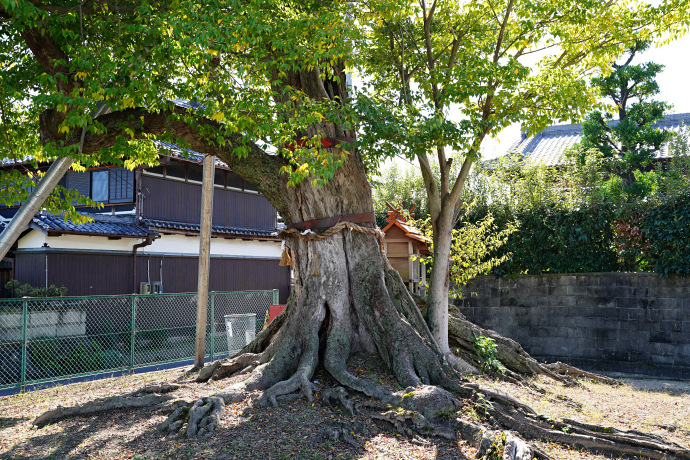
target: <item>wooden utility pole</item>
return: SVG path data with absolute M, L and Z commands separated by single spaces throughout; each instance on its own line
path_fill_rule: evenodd
M 195 362 L 194 368 L 200 368 L 204 367 L 205 353 L 205 346 L 209 284 L 210 254 L 211 233 L 212 229 L 213 189 L 215 170 L 215 156 L 205 155 L 203 162 L 202 199 L 201 203 L 199 264 L 198 275 L 198 305 L 196 331 Z

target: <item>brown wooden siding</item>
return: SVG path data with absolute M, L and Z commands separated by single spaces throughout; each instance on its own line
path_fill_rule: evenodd
M 215 291 L 228 291 L 280 289 L 281 302 L 286 302 L 289 288 L 289 267 L 279 266 L 278 259 L 253 259 L 211 258 L 209 281 L 209 289 Z M 138 258 L 137 274 L 141 281 L 148 281 L 148 273 L 151 281 L 162 281 L 164 292 L 195 292 L 197 287 L 198 267 L 198 257 L 163 257 L 155 255 L 144 255 Z M 161 261 L 163 276 L 160 280 L 160 265 Z
M 63 285 L 67 287 L 69 296 L 129 294 L 133 292 L 132 256 L 127 254 L 116 254 L 48 252 L 48 284 Z M 289 267 L 281 267 L 277 259 L 252 259 L 212 258 L 211 262 L 209 286 L 212 291 L 225 291 L 279 289 L 281 303 L 286 303 L 289 292 Z M 160 281 L 160 263 L 163 262 L 163 291 L 169 293 L 196 292 L 198 269 L 198 257 L 138 255 L 136 271 L 136 292 L 138 293 L 140 281 Z M 16 278 L 22 283 L 29 283 L 35 286 L 43 286 L 45 282 L 45 255 L 41 253 L 17 253 L 15 267 Z
M 15 278 L 22 284 L 28 283 L 29 284 L 36 287 L 45 287 L 45 254 L 41 253 L 36 253 L 32 254 L 15 254 Z
M 68 296 L 124 294 L 132 292 L 132 256 L 127 254 L 72 253 L 60 252 L 48 252 L 48 282 L 57 286 L 65 285 L 68 289 Z M 16 267 L 23 267 L 25 257 L 35 255 L 19 253 L 16 257 Z
M 142 176 L 142 189 L 144 193 L 143 209 L 142 216 L 149 218 L 181 222 L 198 223 L 200 219 L 201 185 L 148 176 Z M 273 230 L 276 224 L 276 211 L 266 198 L 260 195 L 230 190 L 214 188 L 214 196 L 213 225 Z

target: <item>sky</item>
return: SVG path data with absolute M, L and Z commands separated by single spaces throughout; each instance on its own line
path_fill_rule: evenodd
M 655 62 L 665 66 L 662 72 L 657 76 L 660 92 L 655 99 L 661 101 L 668 102 L 674 106 L 668 112 L 669 114 L 690 113 L 690 32 L 683 37 L 659 48 L 652 47 L 635 59 L 632 63 Z M 520 130 L 519 125 L 512 125 L 501 132 L 496 139 L 486 139 L 483 144 L 482 157 L 488 159 L 505 154 L 510 146 L 520 138 Z

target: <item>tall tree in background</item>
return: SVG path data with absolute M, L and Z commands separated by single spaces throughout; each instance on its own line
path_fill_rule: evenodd
M 596 91 L 586 85 L 585 77 L 593 73 L 606 71 L 612 61 L 640 38 L 652 38 L 650 24 L 660 25 L 650 5 L 644 3 L 544 1 L 537 2 L 503 1 L 408 0 L 374 1 L 368 3 L 372 12 L 362 18 L 367 21 L 362 71 L 368 78 L 369 88 L 358 101 L 364 127 L 359 146 L 376 159 L 402 154 L 419 162 L 428 199 L 433 235 L 433 266 L 428 293 L 428 322 L 434 337 L 447 358 L 453 359 L 448 340 L 448 299 L 452 230 L 462 209 L 462 194 L 471 166 L 480 157 L 480 148 L 485 138 L 514 123 L 520 123 L 523 130 L 538 132 L 555 121 L 584 117 L 596 99 Z M 684 22 L 680 8 L 661 21 Z M 441 173 L 435 178 L 431 163 L 435 163 Z M 452 150 L 460 154 L 457 163 L 451 156 Z M 676 8 L 665 2 L 662 7 Z
M 607 98 L 614 103 L 613 112 L 592 111 L 583 124 L 583 137 L 581 145 L 584 149 L 595 148 L 603 153 L 607 157 L 617 158 L 615 163 L 623 177 L 623 187 L 627 195 L 643 195 L 649 192 L 647 182 L 637 180 L 664 143 L 669 140 L 670 132 L 654 128 L 654 123 L 664 116 L 665 111 L 670 107 L 668 103 L 651 100 L 660 90 L 655 78 L 663 70 L 663 66 L 652 62 L 633 64 L 634 57 L 650 47 L 650 41 L 638 41 L 628 50 L 628 54 L 623 63 L 611 63 L 610 74 L 592 79 L 592 84 Z M 612 122 L 614 114 L 617 115 L 617 122 Z

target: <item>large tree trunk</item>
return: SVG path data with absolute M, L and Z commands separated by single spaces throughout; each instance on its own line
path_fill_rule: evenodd
M 371 396 L 385 399 L 387 393 L 383 388 L 362 380 L 347 371 L 346 362 L 351 353 L 358 351 L 376 353 L 380 356 L 403 386 L 417 386 L 423 383 L 442 383 L 448 380 L 443 356 L 397 272 L 390 270 L 381 248 L 381 243 L 373 232 L 375 222 L 359 224 L 371 230 L 370 234 L 348 229 L 316 241 L 293 233 L 286 238 L 293 256 L 295 276 L 294 290 L 288 302 L 286 317 L 276 336 L 252 347 L 253 359 L 261 363 L 242 385 L 242 390 L 253 389 L 265 390 L 264 400 L 300 390 L 310 398 L 309 382 L 319 361 L 343 385 Z M 326 185 L 315 185 L 309 180 L 278 190 L 274 186 L 280 160 L 275 158 L 274 173 L 266 182 L 267 171 L 228 155 L 221 155 L 241 176 L 252 181 L 278 210 L 287 224 L 338 216 L 373 212 L 372 196 L 364 166 L 357 152 L 353 152 Z M 290 76 L 290 84 L 315 99 L 328 97 L 346 100 L 343 77 L 340 87 L 328 81 L 328 92 L 317 69 L 312 72 L 300 72 Z M 325 138 L 352 137 L 353 133 L 346 132 L 333 124 L 323 123 L 306 135 L 318 134 Z
M 293 234 L 288 240 L 295 264 L 295 286 L 287 308 L 287 316 L 276 338 L 263 350 L 253 350 L 262 353 L 259 361 L 264 363 L 246 383 L 247 389 L 266 389 L 269 397 L 302 389 L 308 394 L 308 382 L 320 360 L 337 381 L 346 386 L 379 398 L 386 396 L 384 390 L 360 379 L 347 371 L 346 362 L 351 352 L 362 351 L 380 354 L 402 386 L 417 386 L 423 383 L 441 383 L 446 380 L 441 354 L 397 273 L 389 271 L 377 236 L 352 230 L 344 230 L 326 238 L 314 241 Z M 327 185 L 317 186 L 306 180 L 296 187 L 290 187 L 282 194 L 280 208 L 287 224 L 328 217 L 371 212 L 373 208 L 370 189 L 362 162 L 354 152 Z M 373 230 L 375 223 L 360 224 Z

